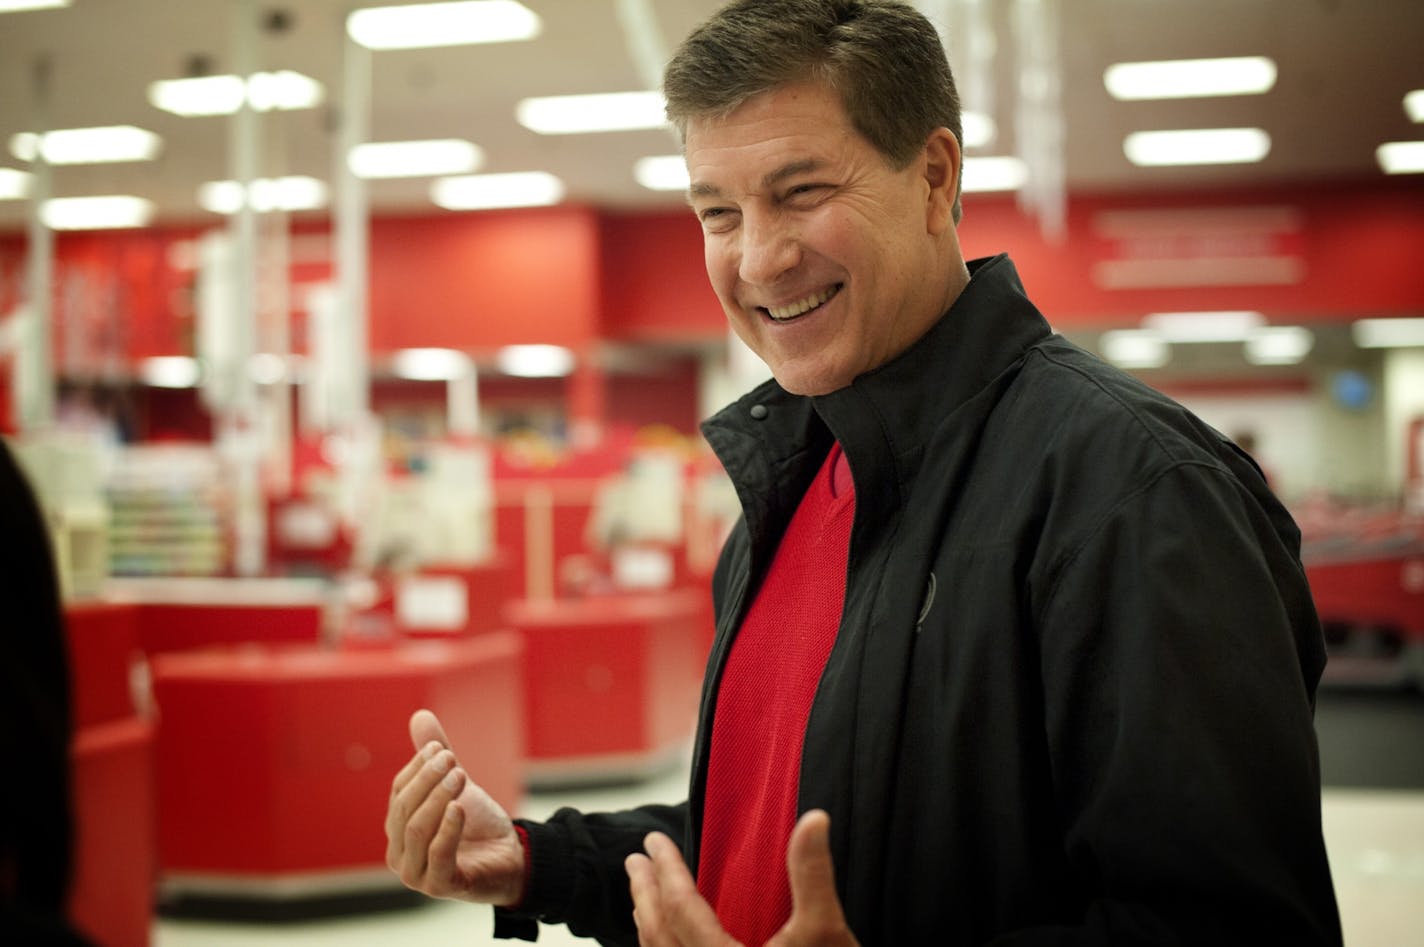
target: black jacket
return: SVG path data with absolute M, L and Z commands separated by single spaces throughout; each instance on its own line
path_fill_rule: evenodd
M 1003 256 L 971 264 L 973 279 L 945 317 L 906 353 L 831 395 L 801 399 L 768 382 L 707 422 L 703 430 L 736 484 L 745 510 L 713 577 L 719 629 L 706 679 L 688 805 L 596 817 L 566 811 L 530 829 L 534 855 L 531 908 L 609 943 L 635 943 L 621 861 L 651 827 L 672 833 L 695 867 L 712 707 L 730 642 L 787 521 L 833 440 L 841 441 L 854 476 L 857 506 L 842 625 L 811 710 L 801 767 L 800 806 L 829 811 L 837 882 L 850 926 L 864 945 L 1340 944 L 1339 922 L 1321 833 L 1318 760 L 1311 714 L 1324 648 L 1298 555 L 1299 533 L 1246 455 L 1175 403 L 1054 335 L 1025 296 L 1011 262 Z

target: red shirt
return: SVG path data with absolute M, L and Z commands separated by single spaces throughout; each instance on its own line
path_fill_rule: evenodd
M 799 769 L 806 724 L 815 692 L 837 633 L 842 610 L 854 499 L 848 468 L 839 445 L 834 445 L 820 472 L 806 492 L 785 533 L 762 586 L 733 642 L 719 689 L 713 723 L 697 886 L 730 934 L 746 945 L 760 945 L 775 934 L 790 916 L 791 899 L 785 859 L 788 837 L 797 817 Z

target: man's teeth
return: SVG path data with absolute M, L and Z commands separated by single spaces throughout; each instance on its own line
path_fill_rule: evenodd
M 823 304 L 838 292 L 840 288 L 838 284 L 786 306 L 770 307 L 766 310 L 772 319 L 780 321 L 796 317 Z

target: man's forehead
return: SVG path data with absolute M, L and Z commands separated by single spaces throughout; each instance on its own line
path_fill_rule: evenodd
M 819 95 L 820 87 L 782 87 L 749 100 L 729 113 L 693 117 L 687 124 L 683 149 L 690 177 L 689 197 L 721 196 L 727 189 L 764 189 L 796 175 L 821 170 L 845 159 L 847 146 L 858 135 L 843 115 L 838 101 L 828 102 Z M 834 104 L 833 113 L 825 107 Z
M 801 175 L 815 172 L 825 167 L 827 163 L 822 157 L 805 157 L 787 161 L 768 170 L 756 181 L 762 190 L 770 189 L 782 182 Z M 717 181 L 698 178 L 691 181 L 688 191 L 689 199 L 724 196 L 722 187 Z

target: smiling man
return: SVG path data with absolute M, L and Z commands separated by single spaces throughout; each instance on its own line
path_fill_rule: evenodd
M 682 135 L 709 277 L 733 327 L 775 376 L 703 425 L 744 504 L 712 579 L 718 631 L 705 682 L 688 801 L 615 813 L 559 812 L 547 822 L 512 821 L 467 778 L 429 714 L 411 720 L 417 754 L 395 780 L 387 823 L 389 862 L 407 884 L 434 895 L 495 903 L 498 934 L 532 937 L 538 918 L 611 944 L 1152 945 L 1339 945 L 1339 922 L 1321 833 L 1313 703 L 1325 651 L 1299 560 L 1299 533 L 1247 456 L 1179 406 L 1051 333 L 1005 255 L 965 264 L 957 238 L 961 161 L 958 102 L 936 31 L 910 6 L 890 0 L 745 0 L 725 7 L 684 41 L 665 74 L 669 113 Z
M 729 114 L 693 117 L 686 124 L 685 151 L 691 182 L 690 201 L 704 228 L 706 266 L 711 282 L 738 336 L 767 362 L 779 383 L 791 393 L 825 395 L 896 356 L 926 332 L 948 308 L 968 280 L 952 218 L 960 161 L 959 144 L 947 127 L 932 129 L 918 153 L 903 167 L 894 166 L 848 123 L 839 96 L 827 84 L 800 80 L 756 96 Z

